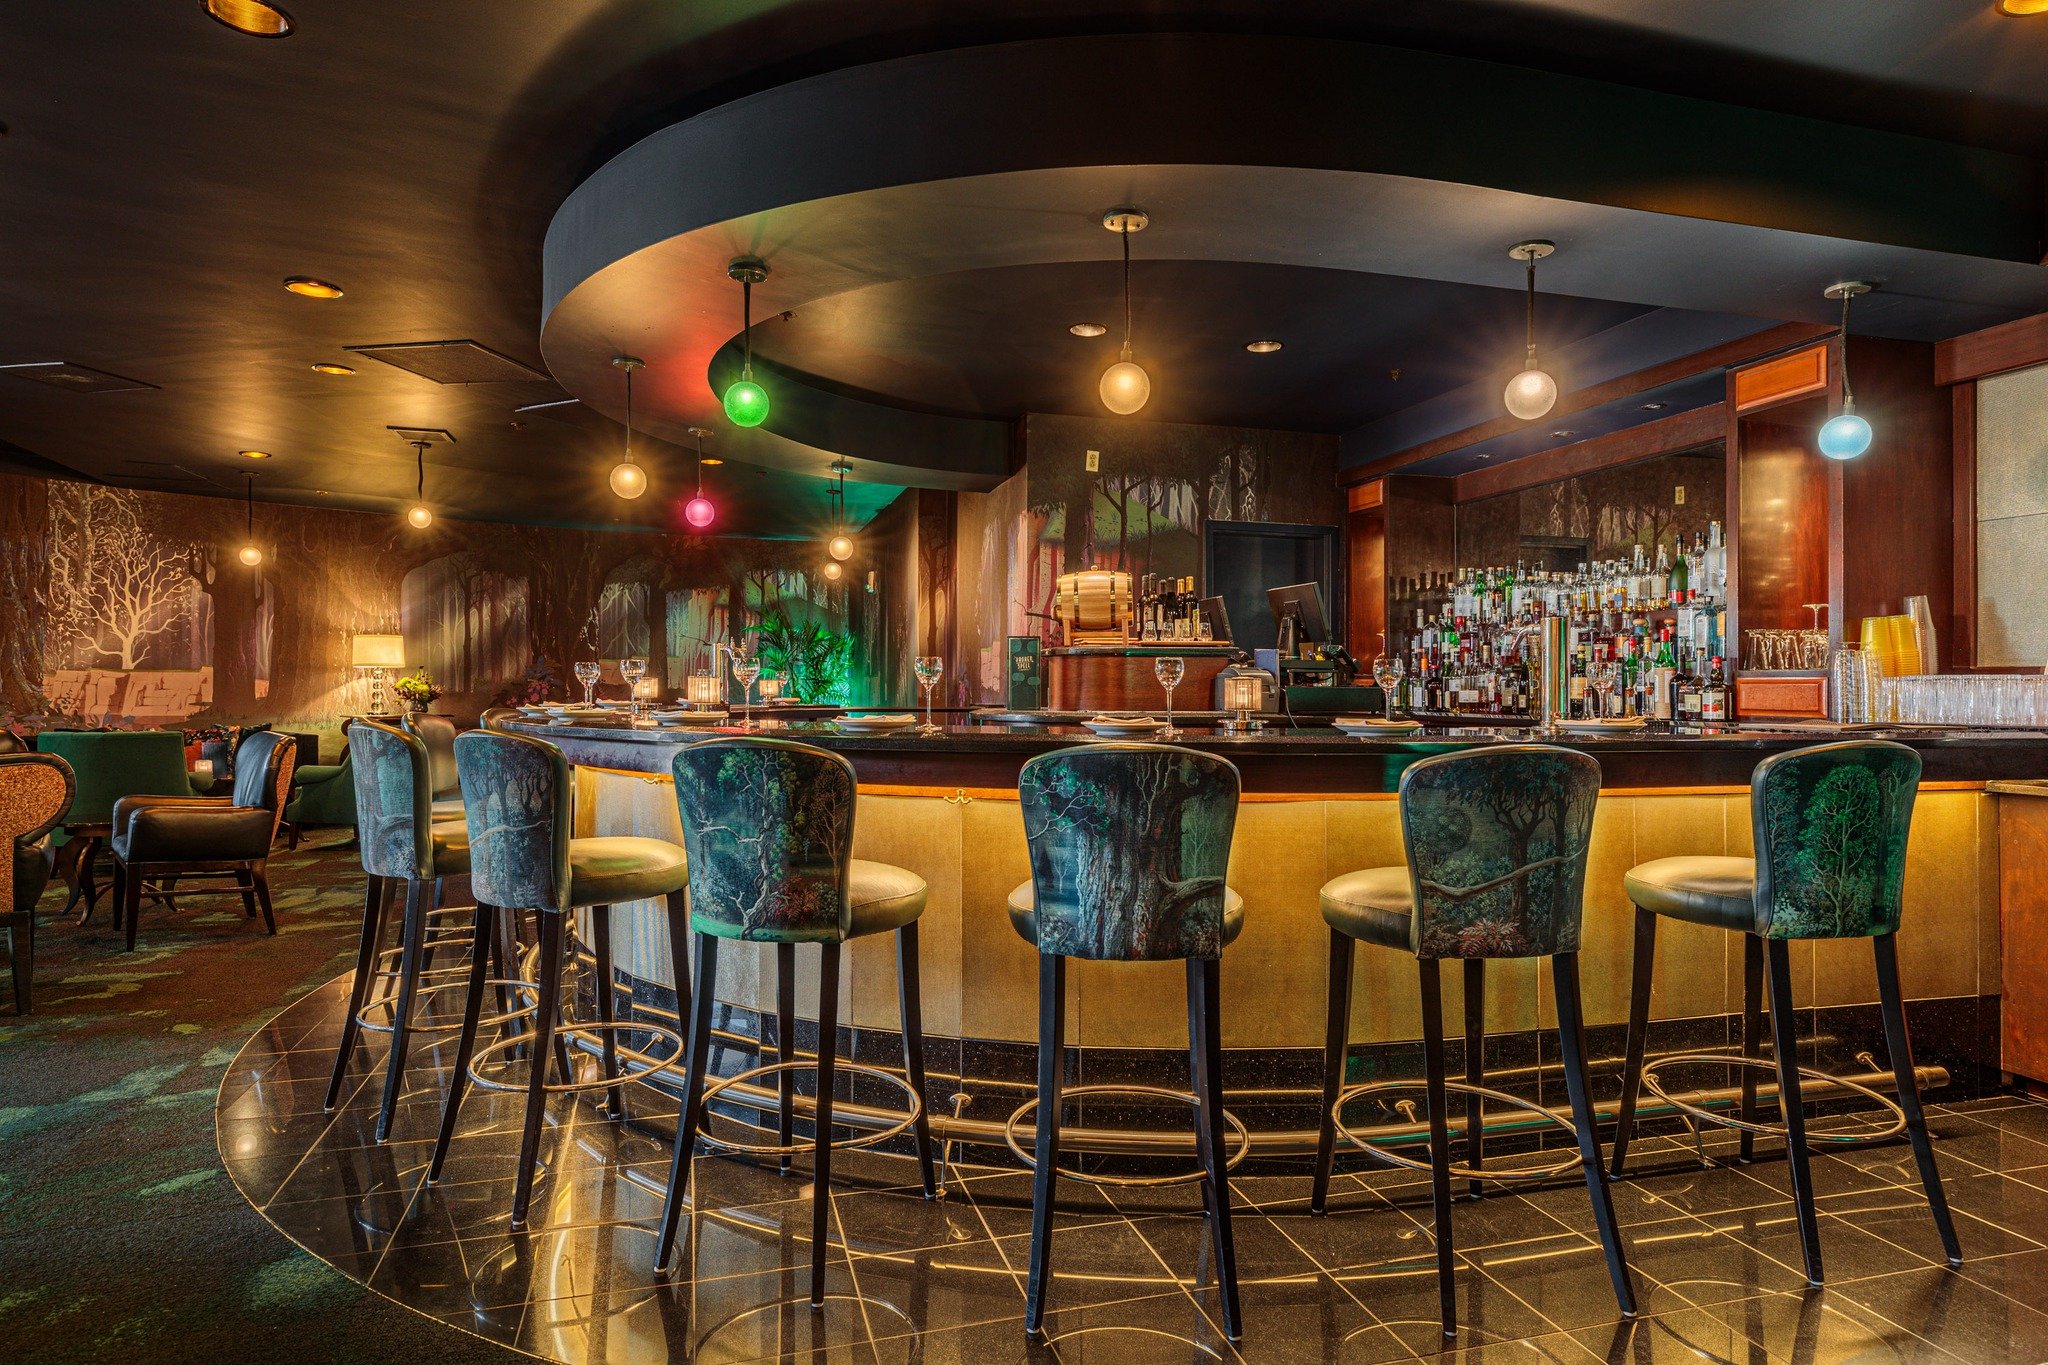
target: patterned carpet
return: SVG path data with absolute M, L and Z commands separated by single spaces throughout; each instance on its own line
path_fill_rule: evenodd
M 33 1015 L 0 1014 L 0 1356 L 11 1361 L 388 1361 L 432 1356 L 441 1362 L 504 1361 L 521 1357 L 425 1319 L 372 1294 L 286 1241 L 238 1194 L 220 1166 L 213 1109 L 221 1076 L 244 1042 L 283 1007 L 350 968 L 359 918 L 360 870 L 353 853 L 306 847 L 271 862 L 279 935 L 269 939 L 232 898 L 192 899 L 178 911 L 145 910 L 137 952 L 125 955 L 102 904 L 84 929 L 54 917 L 63 889 L 53 888 L 43 901 Z M 332 845 L 335 834 L 315 831 L 315 841 Z

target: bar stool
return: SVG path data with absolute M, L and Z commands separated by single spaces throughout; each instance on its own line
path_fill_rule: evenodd
M 667 1041 L 675 1051 L 667 1058 L 631 1054 L 646 1065 L 629 1079 L 644 1082 L 673 1068 L 684 1042 L 677 1032 L 638 1020 L 615 1019 L 609 915 L 616 904 L 659 898 L 665 901 L 679 995 L 687 975 L 684 951 L 686 865 L 684 851 L 666 840 L 631 836 L 573 838 L 575 788 L 569 766 L 557 746 L 515 734 L 472 730 L 457 737 L 454 747 L 469 837 L 471 878 L 478 902 L 473 941 L 488 942 L 493 906 L 535 912 L 540 930 L 534 978 L 538 993 L 511 1223 L 514 1230 L 525 1229 L 548 1094 L 606 1090 L 613 1115 L 624 1114 L 618 1033 L 629 1030 Z M 522 1044 L 522 1037 L 501 1038 L 478 1051 L 475 1044 L 487 982 L 485 954 L 473 951 L 458 1044 L 441 1124 L 428 1170 L 428 1183 L 438 1183 L 467 1088 L 472 1081 L 488 1089 L 519 1089 L 484 1076 L 478 1069 L 488 1058 Z M 592 923 L 598 1019 L 564 1024 L 560 1021 L 566 917 L 574 909 L 588 909 Z M 547 1083 L 547 1064 L 560 1035 L 593 1035 L 602 1050 L 602 1075 L 594 1080 Z
M 1226 1333 L 1235 1342 L 1242 1332 L 1224 1144 L 1225 1121 L 1244 1133 L 1222 1110 L 1219 992 L 1219 957 L 1244 927 L 1243 900 L 1224 883 L 1241 788 L 1237 769 L 1220 757 L 1171 746 L 1117 743 L 1080 746 L 1034 757 L 1019 772 L 1019 795 L 1033 878 L 1013 891 L 1007 904 L 1014 929 L 1039 952 L 1039 1093 L 1010 1117 L 1011 1130 L 1036 1107 L 1032 1233 L 1025 1326 L 1028 1334 L 1041 1332 L 1050 1272 L 1053 1193 L 1058 1176 L 1092 1180 L 1058 1168 L 1064 1049 L 1066 960 L 1186 962 L 1192 1093 L 1205 1213 L 1211 1233 Z M 1122 1087 L 1068 1087 L 1066 1096 L 1116 1091 Z
M 936 1196 L 935 1168 L 926 1113 L 918 955 L 918 922 L 928 898 L 925 881 L 903 868 L 851 857 L 857 781 L 850 761 L 824 749 L 780 739 L 734 737 L 702 741 L 681 749 L 672 764 L 688 860 L 690 925 L 695 930 L 695 979 L 689 993 L 689 1046 L 684 1109 L 677 1136 L 655 1263 L 666 1266 L 675 1244 L 696 1145 L 709 1103 L 729 1087 L 773 1073 L 779 1080 L 779 1143 L 732 1143 L 701 1134 L 710 1146 L 785 1159 L 800 1148 L 793 1142 L 794 1073 L 804 1065 L 794 1052 L 794 951 L 801 942 L 821 946 L 812 1188 L 811 1307 L 823 1307 L 831 1153 L 835 1147 L 869 1146 L 912 1129 L 926 1199 Z M 719 943 L 729 939 L 777 946 L 778 1061 L 706 1084 Z M 837 1059 L 840 950 L 847 940 L 887 932 L 896 934 L 900 1015 L 906 1077 Z M 897 1124 L 835 1143 L 831 1140 L 835 1071 L 863 1073 L 907 1091 L 907 1115 Z
M 1907 842 L 1922 763 L 1915 750 L 1889 741 L 1848 741 L 1776 754 L 1757 765 L 1751 782 L 1755 857 L 1672 857 L 1637 865 L 1624 878 L 1635 912 L 1633 974 L 1622 1093 L 1612 1157 L 1614 1174 L 1622 1175 L 1640 1089 L 1646 1088 L 1694 1119 L 1738 1128 L 1746 1161 L 1758 1133 L 1783 1135 L 1808 1282 L 1824 1282 L 1809 1155 L 1813 1141 L 1863 1141 L 1905 1130 L 1948 1262 L 1960 1267 L 1962 1257 L 1925 1124 L 1902 1001 L 1895 937 L 1901 919 Z M 1897 1089 L 1896 1105 L 1875 1092 L 1799 1065 L 1788 945 L 1794 940 L 1868 938 L 1872 943 L 1883 1024 Z M 1657 923 L 1660 915 L 1743 934 L 1746 960 L 1743 1055 L 1689 1053 L 1644 1063 Z M 1802 1078 L 1848 1088 L 1892 1111 L 1895 1125 L 1882 1134 L 1808 1135 L 1803 1115 Z M 1740 1115 L 1733 1119 L 1665 1093 L 1654 1074 L 1660 1066 L 1701 1063 L 1733 1064 L 1743 1069 Z M 1756 1071 L 1775 1069 L 1784 1121 L 1780 1127 L 1756 1121 Z M 1761 1060 L 1763 980 L 1768 977 L 1774 1062 Z
M 1601 1159 L 1587 1076 L 1578 964 L 1586 858 L 1600 782 L 1600 765 L 1588 755 L 1549 746 L 1510 745 L 1422 760 L 1403 772 L 1398 795 L 1408 865 L 1358 871 L 1333 879 L 1320 890 L 1321 911 L 1331 929 L 1325 1074 L 1311 1213 L 1324 1214 L 1337 1134 L 1393 1165 L 1416 1166 L 1343 1128 L 1339 1111 L 1355 1098 L 1413 1087 L 1409 1081 L 1343 1086 L 1355 944 L 1361 942 L 1413 952 L 1420 975 L 1434 1229 L 1443 1333 L 1456 1334 L 1451 1181 L 1549 1177 L 1582 1165 L 1616 1298 L 1624 1316 L 1636 1314 L 1636 1300 Z M 1536 957 L 1551 959 L 1561 1058 L 1572 1115 L 1571 1123 L 1533 1102 L 1483 1086 L 1484 972 L 1486 960 Z M 1512 1173 L 1482 1168 L 1482 1106 L 1485 1098 L 1519 1108 L 1575 1133 L 1577 1158 Z M 1461 1084 L 1446 1080 L 1440 970 L 1446 958 L 1465 962 L 1466 1080 Z M 1447 1109 L 1452 1089 L 1466 1095 L 1466 1167 L 1452 1166 Z

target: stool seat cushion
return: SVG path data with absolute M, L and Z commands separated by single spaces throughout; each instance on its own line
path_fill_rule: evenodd
M 1632 902 L 1643 910 L 1708 926 L 1743 932 L 1753 931 L 1756 927 L 1753 903 L 1756 863 L 1750 858 L 1718 856 L 1684 856 L 1659 859 L 1632 867 L 1624 876 L 1625 889 Z
M 469 838 L 466 822 L 460 819 L 435 822 L 430 826 L 432 866 L 433 874 L 438 877 L 465 875 L 471 870 Z
M 430 814 L 433 821 L 458 820 L 464 819 L 466 810 L 463 799 L 460 795 L 438 797 L 431 801 Z
M 917 919 L 926 907 L 927 885 L 921 877 L 901 867 L 860 859 L 850 859 L 847 889 L 851 922 L 849 937 L 858 937 L 897 930 Z
M 570 880 L 570 903 L 575 906 L 606 905 L 665 896 L 685 889 L 688 881 L 685 850 L 663 839 L 636 836 L 572 838 L 569 844 Z
M 1358 941 L 1399 949 L 1412 948 L 1414 910 L 1411 872 L 1406 865 L 1358 870 L 1333 879 L 1323 886 L 1319 894 L 1322 915 L 1331 927 Z
M 1028 880 L 1009 893 L 1008 908 L 1013 927 L 1022 938 L 1035 946 L 1038 942 L 1035 912 L 1035 890 L 1032 882 Z M 1237 938 L 1244 927 L 1244 905 L 1240 895 L 1226 885 L 1224 889 L 1224 903 L 1221 936 L 1222 945 L 1226 946 Z

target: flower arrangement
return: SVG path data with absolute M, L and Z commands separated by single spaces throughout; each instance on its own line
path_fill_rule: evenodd
M 533 705 L 549 701 L 554 697 L 560 684 L 558 678 L 543 660 L 537 658 L 529 668 L 524 678 L 511 684 L 496 699 L 496 704 L 502 706 Z
M 432 680 L 427 670 L 422 669 L 416 674 L 400 678 L 393 685 L 394 691 L 399 698 L 411 706 L 414 711 L 423 712 L 436 699 L 442 695 L 442 688 Z

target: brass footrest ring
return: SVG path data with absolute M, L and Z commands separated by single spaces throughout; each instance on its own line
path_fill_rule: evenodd
M 685 1058 L 684 1040 L 676 1031 L 639 1020 L 617 1020 L 607 1023 L 600 1021 L 580 1021 L 555 1028 L 555 1038 L 600 1038 L 605 1031 L 632 1031 L 671 1041 L 676 1047 L 670 1056 L 658 1056 L 620 1045 L 615 1051 L 620 1063 L 641 1063 L 641 1070 L 627 1070 L 623 1065 L 616 1080 L 599 1076 L 587 1081 L 545 1082 L 543 1088 L 548 1094 L 580 1094 L 606 1090 L 629 1083 L 646 1083 L 656 1074 L 680 1072 Z M 472 1083 L 481 1088 L 500 1092 L 525 1093 L 529 1087 L 525 1082 L 508 1082 L 483 1075 L 480 1068 L 497 1054 L 534 1043 L 537 1034 L 528 1033 L 494 1041 L 474 1051 L 467 1072 Z M 548 1065 L 548 1058 L 529 1058 L 529 1064 Z
M 1387 1163 L 1403 1169 L 1427 1173 L 1433 1169 L 1430 1162 L 1399 1155 L 1388 1147 L 1365 1140 L 1343 1122 L 1342 1111 L 1346 1104 L 1362 1097 L 1404 1091 L 1426 1090 L 1426 1082 L 1402 1080 L 1372 1083 L 1344 1088 L 1330 1112 L 1335 1131 L 1354 1146 Z M 1447 1167 L 1451 1179 L 1509 1182 L 1550 1180 L 1582 1167 L 1584 1158 L 1576 1146 L 1566 1158 L 1543 1166 L 1472 1168 L 1454 1164 Z M 1574 1122 L 1536 1102 L 1498 1090 L 1446 1080 L 1444 1087 L 1448 1093 L 1476 1096 L 1530 1114 L 1578 1138 L 1578 1131 Z
M 536 983 L 523 979 L 486 979 L 485 988 L 500 987 L 520 994 L 526 1003 L 520 1008 L 479 1018 L 479 1029 L 501 1026 L 515 1020 L 529 1020 L 537 1014 L 539 989 Z M 365 1031 L 389 1035 L 395 1028 L 389 1017 L 395 1012 L 395 994 L 367 1000 L 357 1017 L 358 1026 Z M 420 1034 L 457 1033 L 461 1027 L 461 1020 L 445 1023 L 424 1023 L 416 1020 L 409 1025 L 409 1032 Z M 415 997 L 415 1009 L 419 1000 L 465 983 L 450 981 L 423 982 Z
M 1641 1088 L 1691 1119 L 1758 1135 L 1784 1138 L 1788 1134 L 1784 1124 L 1749 1121 L 1732 1112 L 1707 1109 L 1665 1091 L 1656 1074 L 1658 1068 L 1677 1065 L 1711 1065 L 1744 1067 L 1769 1071 L 1775 1078 L 1777 1067 L 1773 1059 L 1724 1053 L 1683 1053 L 1646 1061 L 1641 1072 Z M 1895 1100 L 1868 1086 L 1803 1065 L 1796 1070 L 1801 1080 L 1848 1091 L 1872 1102 L 1891 1116 L 1887 1125 L 1849 1133 L 1807 1131 L 1808 1143 L 1855 1145 L 1885 1140 L 1903 1133 L 1906 1125 L 1905 1112 Z
M 815 1064 L 800 1059 L 761 1065 L 718 1080 L 705 1088 L 700 1101 L 706 1111 L 707 1124 L 699 1127 L 698 1140 L 715 1149 L 757 1156 L 795 1156 L 814 1150 L 814 1142 L 782 1144 L 751 1143 L 717 1137 L 708 1131 L 708 1110 L 712 1102 L 728 1088 L 768 1075 L 789 1071 L 815 1071 Z M 883 1068 L 838 1061 L 835 1072 L 863 1074 L 895 1086 L 905 1094 L 909 1103 L 903 1117 L 892 1125 L 848 1138 L 831 1141 L 828 1145 L 835 1150 L 862 1148 L 874 1145 L 906 1132 L 924 1111 L 924 1102 L 905 1078 Z
M 1206 1177 L 1203 1171 L 1151 1177 L 1116 1176 L 1057 1169 L 1057 1176 L 1090 1185 L 1118 1188 L 1168 1188 L 1198 1183 Z M 1061 1100 L 1092 1095 L 1139 1096 L 1199 1105 L 1199 1098 L 1190 1092 L 1150 1086 L 1105 1084 L 1062 1087 Z M 1035 1154 L 1022 1147 L 1017 1133 L 1024 1116 L 1036 1110 L 1039 1102 L 1035 1096 L 1014 1110 L 1004 1126 L 1003 1137 L 1011 1152 L 1029 1169 L 1036 1170 Z M 1251 1147 L 1249 1131 L 1226 1107 L 1221 1112 L 1223 1120 L 1237 1140 L 1236 1149 L 1225 1159 L 1224 1170 L 1234 1170 L 1247 1156 Z

